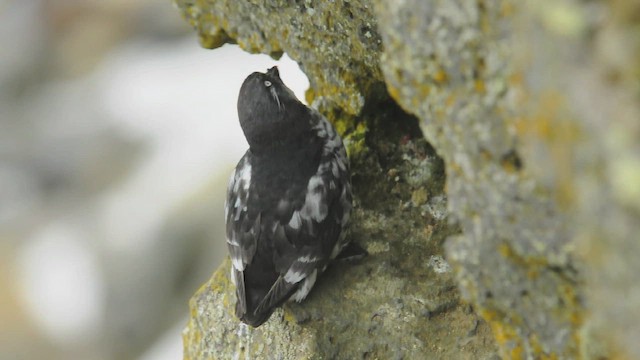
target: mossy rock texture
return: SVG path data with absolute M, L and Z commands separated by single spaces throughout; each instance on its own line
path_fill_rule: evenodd
M 266 326 L 245 333 L 230 313 L 233 300 L 224 265 L 191 301 L 192 317 L 185 333 L 185 355 L 189 358 L 221 358 L 244 351 L 283 358 L 479 358 L 497 356 L 518 359 L 551 358 L 640 358 L 640 285 L 636 279 L 640 269 L 640 150 L 640 6 L 637 1 L 581 2 L 568 0 L 525 2 L 510 0 L 330 0 L 173 0 L 197 31 L 204 47 L 214 48 L 230 41 L 247 50 L 277 57 L 285 51 L 310 78 L 307 100 L 325 114 L 345 137 L 352 163 L 356 205 L 350 235 L 372 254 L 359 264 L 334 264 L 305 303 L 284 307 Z
M 214 48 L 229 42 L 236 43 L 247 51 L 254 53 L 266 53 L 277 59 L 284 52 L 297 61 L 301 68 L 309 77 L 311 88 L 315 93 L 351 114 L 359 114 L 371 85 L 382 78 L 378 64 L 382 43 L 376 30 L 376 22 L 371 4 L 367 1 L 314 1 L 304 0 L 242 1 L 175 0 L 188 21 L 197 29 L 201 45 L 208 48 Z

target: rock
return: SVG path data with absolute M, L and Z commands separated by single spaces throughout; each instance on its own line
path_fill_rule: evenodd
M 586 306 L 584 336 L 580 344 L 584 351 L 604 359 L 605 349 L 619 357 L 640 358 L 640 285 L 638 278 L 640 267 L 637 257 L 640 252 L 640 131 L 640 99 L 638 95 L 640 52 L 640 34 L 638 30 L 639 2 L 619 2 L 596 4 L 542 1 L 523 9 L 520 22 L 523 28 L 515 42 L 520 44 L 518 70 L 527 81 L 521 84 L 527 91 L 522 93 L 528 98 L 525 115 L 517 125 L 524 163 L 533 175 L 549 192 L 557 207 L 569 221 L 575 252 L 580 258 L 579 267 L 583 274 L 584 302 Z
M 296 60 L 311 82 L 310 98 L 321 97 L 350 114 L 359 114 L 371 89 L 371 84 L 383 80 L 377 63 L 382 44 L 376 29 L 377 24 L 369 1 L 291 1 L 287 0 L 265 1 L 238 1 L 234 0 L 210 1 L 174 0 L 185 18 L 197 31 L 201 44 L 207 48 L 216 48 L 227 42 L 235 42 L 247 51 L 254 53 L 265 53 L 277 58 L 284 52 Z
M 461 224 L 464 234 L 449 240 L 446 255 L 454 266 L 458 281 L 466 298 L 472 301 L 482 316 L 489 321 L 505 358 L 536 357 L 540 355 L 574 357 L 578 350 L 575 338 L 581 324 L 582 312 L 581 293 L 569 250 L 570 236 L 564 218 L 548 193 L 523 171 L 517 146 L 517 135 L 513 129 L 518 104 L 509 77 L 514 76 L 512 47 L 513 17 L 506 13 L 499 2 L 481 8 L 475 0 L 457 3 L 418 0 L 400 2 L 378 1 L 379 28 L 385 45 L 382 66 L 390 93 L 404 108 L 420 117 L 426 137 L 444 159 L 447 172 L 448 207 Z
M 401 333 L 423 334 L 434 319 L 456 313 L 461 305 L 457 294 L 417 306 L 411 297 L 430 298 L 447 287 L 432 286 L 433 271 L 451 266 L 459 292 L 488 323 L 503 358 L 597 358 L 613 353 L 633 358 L 640 357 L 640 293 L 637 281 L 640 225 L 640 109 L 637 95 L 639 52 L 636 3 L 578 3 L 566 0 L 526 3 L 504 0 L 487 1 L 392 0 L 315 2 L 309 1 L 275 1 L 175 0 L 208 48 L 235 41 L 246 50 L 279 56 L 285 50 L 311 79 L 307 97 L 345 132 L 353 169 L 357 204 L 352 237 L 362 241 L 372 255 L 360 265 L 339 270 L 345 274 L 330 285 L 323 281 L 304 304 L 285 308 L 283 315 L 248 336 L 257 348 L 273 334 L 294 336 L 310 357 L 347 357 L 368 354 L 383 358 L 430 354 L 457 357 L 448 338 L 414 336 L 416 353 L 404 353 L 408 339 L 387 334 L 384 319 L 362 315 L 382 312 L 395 322 L 421 314 L 428 320 Z M 194 358 L 213 349 L 206 344 L 218 338 L 236 350 L 239 338 L 228 314 L 230 291 L 219 273 L 192 301 L 194 317 L 186 331 L 185 352 Z M 418 116 L 420 128 L 435 151 L 413 152 L 399 129 L 411 119 L 388 103 L 389 95 L 407 112 Z M 347 333 L 363 345 L 374 338 L 388 345 L 383 349 L 338 344 L 325 349 L 326 333 Z M 380 321 L 382 332 L 369 334 L 357 329 Z M 446 171 L 446 195 L 441 190 L 443 171 L 434 153 L 441 157 Z M 488 336 L 481 354 L 490 356 L 494 341 Z M 440 246 L 444 241 L 429 242 L 430 236 L 447 236 L 446 253 Z M 223 330 L 208 314 L 226 318 Z M 347 294 L 353 297 L 330 306 L 329 302 Z M 345 307 L 339 319 L 332 318 L 338 305 Z M 446 279 L 450 273 L 442 270 L 435 278 Z M 354 289 L 378 289 L 375 294 Z M 314 314 L 328 318 L 319 324 Z M 464 322 L 475 315 L 467 311 Z M 445 264 L 437 256 L 444 252 Z
M 631 210 L 640 204 L 640 179 L 634 176 L 640 167 L 638 147 L 638 104 L 628 100 L 631 89 L 628 79 L 636 77 L 640 48 L 637 39 L 629 49 L 612 48 L 602 42 L 631 36 L 624 24 L 631 22 L 621 4 L 608 9 L 577 5 L 568 1 L 523 6 L 509 1 L 455 3 L 436 1 L 378 1 L 378 16 L 385 49 L 381 63 L 390 93 L 407 110 L 421 117 L 424 134 L 446 162 L 449 208 L 462 225 L 464 235 L 449 240 L 447 257 L 455 266 L 461 290 L 493 328 L 505 358 L 555 356 L 568 358 L 598 356 L 587 349 L 596 341 L 589 332 L 591 325 L 583 326 L 587 315 L 593 315 L 600 333 L 616 341 L 632 359 L 640 355 L 639 339 L 640 297 L 628 295 L 637 293 L 637 262 L 627 255 L 640 252 L 640 246 L 632 239 L 639 229 L 638 215 Z M 621 73 L 619 81 L 608 81 L 606 71 Z M 607 10 L 614 15 L 600 23 Z M 617 191 L 626 192 L 627 196 L 615 197 Z M 621 64 L 606 63 L 616 57 Z M 630 129 L 623 137 L 621 128 Z

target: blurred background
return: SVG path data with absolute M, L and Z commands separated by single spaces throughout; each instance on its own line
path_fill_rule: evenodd
M 265 55 L 249 55 L 231 44 L 212 51 L 199 48 L 197 38 L 169 0 L 0 0 L 0 359 L 178 359 L 182 357 L 181 331 L 186 323 L 189 297 L 212 273 L 226 254 L 223 235 L 223 202 L 228 176 L 247 146 L 236 118 L 236 96 L 243 80 L 249 73 L 277 65 L 284 80 L 302 100 L 308 82 L 295 63 L 286 57 L 277 62 Z

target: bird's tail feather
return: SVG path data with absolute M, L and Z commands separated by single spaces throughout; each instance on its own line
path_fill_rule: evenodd
M 298 283 L 290 283 L 285 280 L 283 276 L 279 276 L 275 283 L 272 286 L 269 291 L 255 309 L 253 313 L 258 314 L 266 312 L 271 312 L 291 297 L 291 295 L 298 289 Z

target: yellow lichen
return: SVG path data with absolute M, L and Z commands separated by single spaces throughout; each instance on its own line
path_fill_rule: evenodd
M 537 271 L 541 270 L 550 266 L 548 259 L 544 257 L 540 256 L 524 256 L 520 254 L 513 249 L 509 243 L 504 242 L 498 246 L 498 250 L 502 256 L 514 263 L 518 265 L 522 268 L 529 269 L 537 269 Z
M 291 311 L 284 310 L 284 314 L 283 315 L 284 321 L 288 322 L 289 323 L 296 323 L 297 321 L 295 317 Z
M 523 145 L 537 146 L 541 143 L 548 153 L 547 159 L 551 159 L 544 165 L 551 169 L 549 173 L 554 175 L 553 191 L 558 205 L 564 209 L 571 207 L 575 203 L 576 195 L 573 168 L 574 156 L 574 148 L 578 141 L 582 137 L 580 128 L 569 114 L 564 95 L 554 90 L 549 90 L 540 94 L 537 100 L 529 100 L 535 103 L 530 114 L 516 119 L 514 126 L 515 131 L 523 141 Z
M 433 78 L 435 82 L 440 84 L 444 83 L 448 80 L 448 76 L 446 72 L 442 69 L 438 69 L 433 76 Z
M 400 90 L 396 87 L 390 84 L 387 84 L 387 90 L 392 99 L 398 103 L 400 104 L 402 99 L 401 98 Z
M 549 353 L 545 352 L 545 351 L 536 334 L 532 334 L 529 338 L 528 341 L 531 347 L 532 351 L 535 355 L 536 359 L 547 360 L 555 360 L 559 359 L 559 355 L 553 352 Z
M 428 199 L 428 194 L 426 189 L 424 188 L 420 188 L 415 190 L 414 190 L 411 195 L 411 200 L 414 205 L 419 206 L 425 203 Z
M 525 359 L 524 347 L 522 343 L 522 340 L 513 326 L 508 325 L 506 316 L 496 311 L 484 308 L 480 309 L 479 313 L 487 322 L 490 326 L 495 339 L 500 347 L 503 357 L 510 359 Z
M 366 134 L 368 130 L 366 124 L 363 122 L 358 123 L 353 131 L 345 136 L 346 148 L 348 154 L 350 158 L 357 156 L 363 153 L 367 148 L 365 140 Z
M 219 32 L 214 35 L 199 33 L 198 38 L 199 43 L 203 48 L 210 49 L 214 49 L 221 46 L 225 44 L 227 40 L 226 36 L 221 36 Z

